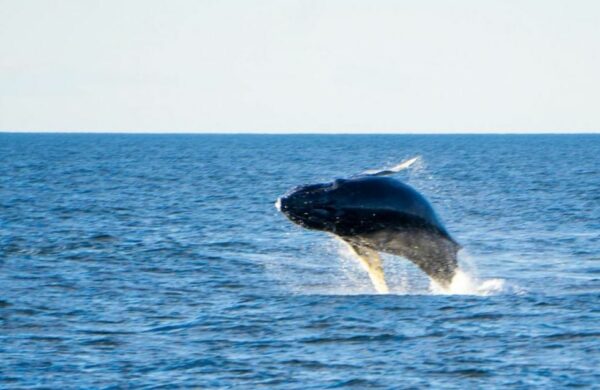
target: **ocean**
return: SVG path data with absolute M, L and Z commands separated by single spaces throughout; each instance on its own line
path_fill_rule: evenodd
M 178 388 L 237 389 L 572 388 L 599 388 L 600 372 L 600 135 L 182 135 L 20 134 L 0 133 L 0 389 L 165 389 Z M 419 163 L 395 176 L 427 196 L 453 237 L 463 246 L 458 259 L 469 280 L 462 290 L 451 293 L 436 290 L 423 273 L 405 259 L 384 255 L 383 262 L 391 294 L 376 294 L 366 274 L 340 243 L 327 234 L 296 227 L 274 208 L 275 199 L 296 185 L 322 182 L 392 165 L 419 155 Z

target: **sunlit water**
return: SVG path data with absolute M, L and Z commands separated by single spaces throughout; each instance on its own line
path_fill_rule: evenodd
M 238 136 L 26 135 L 0 133 L 0 388 L 294 388 L 301 389 L 344 388 L 518 388 L 595 387 L 600 381 L 600 136 Z M 462 270 L 448 291 L 441 291 L 409 262 L 392 256 L 382 256 L 391 294 L 376 294 L 365 273 L 340 242 L 323 233 L 306 231 L 291 224 L 272 206 L 276 198 L 295 185 L 328 180 L 395 164 L 414 155 L 423 156 L 417 165 L 398 175 L 428 197 L 457 241 L 465 248 L 459 255 Z

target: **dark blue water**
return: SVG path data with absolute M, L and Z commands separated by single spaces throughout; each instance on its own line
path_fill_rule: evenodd
M 338 388 L 530 388 L 595 387 L 600 379 L 600 136 L 372 136 L 36 135 L 0 134 L 0 388 L 275 388 L 306 389 Z M 415 155 L 422 155 L 419 165 L 397 176 L 427 195 L 455 238 L 464 246 L 460 261 L 476 285 L 466 295 L 434 293 L 426 277 L 404 259 L 385 256 L 384 263 L 392 295 L 377 295 L 357 263 L 328 235 L 295 227 L 272 207 L 275 199 L 291 187 L 392 165 Z

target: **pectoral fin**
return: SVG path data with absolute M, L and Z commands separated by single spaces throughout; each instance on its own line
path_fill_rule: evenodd
M 377 251 L 361 246 L 347 243 L 351 250 L 359 260 L 364 269 L 368 272 L 370 279 L 378 293 L 384 294 L 390 292 L 386 282 L 381 260 Z
M 382 176 L 391 175 L 399 172 L 408 168 L 418 160 L 421 156 L 417 156 L 401 163 L 391 168 L 385 169 L 373 170 L 369 170 L 363 173 L 364 175 L 375 176 Z

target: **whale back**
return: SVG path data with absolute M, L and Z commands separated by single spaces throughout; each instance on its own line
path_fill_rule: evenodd
M 437 231 L 441 234 L 450 237 L 441 221 L 428 201 L 418 192 L 407 184 L 389 177 L 369 176 L 356 177 L 358 178 L 336 180 L 329 196 L 332 200 L 336 209 L 343 211 L 346 217 L 352 217 L 349 223 L 356 222 L 360 224 L 361 220 L 368 223 L 378 220 L 374 227 L 392 227 L 396 225 L 403 226 L 428 227 Z

